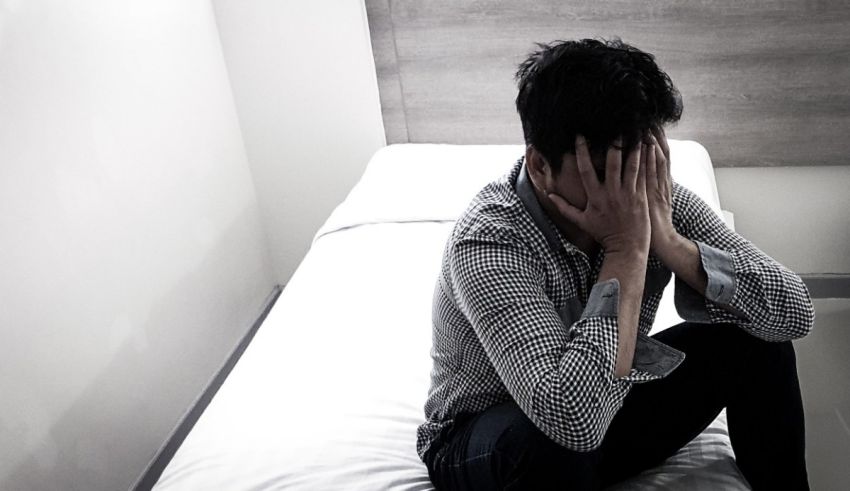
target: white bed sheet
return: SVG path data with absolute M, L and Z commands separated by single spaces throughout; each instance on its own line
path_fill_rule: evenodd
M 362 179 L 317 234 L 312 247 L 244 354 L 164 471 L 154 490 L 226 489 L 231 490 L 432 490 L 425 468 L 415 452 L 415 430 L 423 420 L 423 406 L 429 385 L 431 329 L 431 301 L 443 247 L 454 220 L 481 186 L 503 174 L 522 153 L 521 146 L 497 146 L 405 145 L 386 146 L 372 159 Z M 702 434 L 663 465 L 610 489 L 615 490 L 684 489 L 693 490 L 749 490 L 736 466 L 727 433 L 724 411 Z M 671 141 L 674 178 L 699 194 L 721 212 L 708 155 L 697 143 Z M 654 331 L 679 322 L 667 290 Z

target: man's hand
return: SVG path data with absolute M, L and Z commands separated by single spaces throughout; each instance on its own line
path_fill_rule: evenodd
M 584 210 L 580 210 L 559 195 L 553 193 L 548 195 L 561 214 L 567 219 L 592 236 L 594 240 L 602 246 L 606 253 L 640 251 L 647 252 L 650 245 L 651 233 L 651 225 L 647 194 L 647 167 L 645 163 L 649 148 L 641 143 L 627 155 L 624 172 L 620 139 L 608 149 L 606 157 L 605 183 L 600 182 L 593 167 L 586 142 L 582 135 L 577 135 L 575 148 L 578 172 L 587 196 L 587 204 Z
M 641 143 L 627 155 L 623 173 L 621 138 L 606 153 L 605 183 L 600 183 L 593 168 L 585 140 L 577 136 L 576 143 L 576 156 L 579 174 L 587 196 L 587 204 L 584 210 L 580 210 L 555 194 L 548 195 L 561 214 L 594 238 L 603 248 L 605 256 L 597 278 L 597 284 L 613 279 L 619 282 L 618 314 L 618 341 L 615 365 L 612 377 L 619 378 L 627 376 L 632 368 L 651 235 L 649 210 L 646 193 L 646 160 L 651 148 Z
M 669 248 L 673 247 L 679 236 L 672 223 L 672 182 L 669 163 L 669 147 L 665 136 L 661 129 L 653 129 L 650 138 L 651 143 L 646 162 L 646 194 L 648 202 L 651 230 L 650 249 L 657 255 L 663 255 Z
M 700 252 L 697 245 L 677 232 L 672 223 L 672 180 L 670 170 L 670 160 L 669 147 L 663 131 L 659 129 L 653 129 L 651 139 L 655 151 L 648 156 L 647 164 L 646 192 L 649 205 L 649 211 L 651 223 L 651 240 L 650 249 L 661 261 L 669 269 L 693 289 L 704 294 L 707 284 L 707 276 L 701 264 Z

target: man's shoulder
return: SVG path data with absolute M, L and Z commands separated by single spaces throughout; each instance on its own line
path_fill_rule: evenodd
M 673 182 L 672 191 L 672 219 L 674 227 L 681 233 L 683 233 L 687 236 L 686 232 L 691 229 L 694 223 L 708 220 L 712 220 L 716 217 L 722 220 L 712 208 L 700 195 L 683 185 Z
M 522 238 L 519 211 L 520 203 L 509 182 L 500 179 L 485 186 L 472 200 L 469 205 L 457 220 L 452 236 L 453 240 L 457 241 L 467 238 L 490 238 L 500 240 L 514 240 Z
M 675 205 L 677 201 L 682 202 L 688 201 L 693 194 L 693 192 L 683 185 L 675 181 L 672 181 L 672 197 Z

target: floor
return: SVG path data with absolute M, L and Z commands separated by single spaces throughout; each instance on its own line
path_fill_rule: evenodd
M 850 299 L 814 299 L 816 314 L 815 327 L 809 335 L 802 339 L 794 342 L 806 418 L 807 446 L 807 462 L 811 489 L 815 491 L 850 490 Z

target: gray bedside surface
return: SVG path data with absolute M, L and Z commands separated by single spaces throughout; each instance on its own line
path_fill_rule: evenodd
M 850 298 L 836 299 L 815 299 L 816 320 L 813 331 L 803 339 L 794 342 L 806 418 L 807 460 L 811 490 L 825 491 L 850 489 Z

